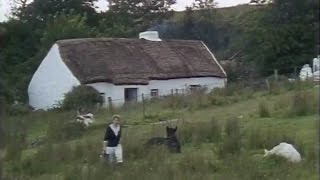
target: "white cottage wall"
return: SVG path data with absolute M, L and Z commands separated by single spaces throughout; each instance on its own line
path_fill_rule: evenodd
M 59 52 L 59 48 L 57 44 L 52 46 L 52 47 L 45 58 L 42 62 L 33 76 L 28 88 L 29 102 L 30 105 L 37 110 L 38 109 L 44 109 L 46 110 L 53 107 L 53 105 L 59 103 L 59 101 L 63 100 L 65 94 L 71 90 L 73 86 L 77 86 L 80 85 L 79 80 L 75 77 L 62 60 Z
M 211 90 L 218 87 L 224 87 L 225 85 L 225 80 L 224 78 L 210 77 L 203 77 L 201 78 L 183 78 L 179 79 L 163 80 L 153 80 L 149 82 L 147 95 L 148 94 L 150 94 L 150 90 L 153 89 L 159 89 L 159 95 L 164 96 L 162 95 L 167 95 L 171 93 L 171 89 L 187 89 L 189 85 L 194 85 L 207 86 L 208 90 Z
M 141 93 L 145 94 L 146 98 L 150 96 L 151 89 L 158 89 L 161 96 L 170 94 L 172 89 L 185 89 L 191 85 L 196 85 L 207 86 L 208 90 L 211 90 L 218 87 L 225 87 L 226 78 L 206 77 L 200 78 L 186 78 L 166 80 L 151 80 L 148 85 L 121 85 L 117 86 L 110 83 L 98 83 L 86 84 L 92 87 L 101 93 L 104 93 L 106 102 L 108 97 L 111 97 L 113 101 L 113 104 L 118 105 L 122 105 L 124 102 L 124 94 L 125 88 L 138 88 L 138 101 L 142 100 Z

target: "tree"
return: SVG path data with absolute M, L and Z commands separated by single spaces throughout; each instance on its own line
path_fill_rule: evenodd
M 316 42 L 315 38 L 319 28 L 317 17 L 317 2 L 310 0 L 301 1 L 299 0 L 275 0 L 274 2 L 259 9 L 253 14 L 246 16 L 243 20 L 245 27 L 245 32 L 246 36 L 242 42 L 246 42 L 244 48 L 247 59 L 255 62 L 263 73 L 267 74 L 271 73 L 274 69 L 278 69 L 282 73 L 289 73 L 293 71 L 295 67 L 299 67 L 308 62 L 316 55 Z
M 58 40 L 65 39 L 80 38 L 84 38 L 93 37 L 97 34 L 95 28 L 92 28 L 87 25 L 87 19 L 86 15 L 82 15 L 78 14 L 73 10 L 69 11 L 71 12 L 65 13 L 66 12 L 61 13 L 57 13 L 53 16 L 51 18 L 46 25 L 43 35 L 40 42 L 41 43 L 41 47 L 46 49 L 52 46 L 52 44 L 56 42 Z
M 30 23 L 34 26 L 38 27 L 42 25 L 43 27 L 51 17 L 57 13 L 69 13 L 71 9 L 75 14 L 82 14 L 87 13 L 87 22 L 91 25 L 96 25 L 98 22 L 98 15 L 95 10 L 95 6 L 94 3 L 98 0 L 44 0 L 46 1 L 40 0 L 35 0 L 29 4 L 25 4 L 26 0 L 13 0 L 15 1 L 24 2 L 23 6 L 18 6 L 13 14 L 21 20 Z
M 35 33 L 31 33 L 34 31 L 30 25 L 17 20 L 11 20 L 7 26 L 8 30 L 7 44 L 4 49 L 4 62 L 6 66 L 4 74 L 5 73 L 8 80 L 7 84 L 10 88 L 15 90 L 13 93 L 15 100 L 26 102 L 27 98 L 27 86 L 34 72 L 50 48 L 56 41 L 61 39 L 80 38 L 94 37 L 96 32 L 94 28 L 89 27 L 86 23 L 86 16 L 75 14 L 72 11 L 67 13 L 58 13 L 50 17 L 43 30 L 39 30 L 37 39 L 28 37 L 29 36 L 34 36 Z
M 108 26 L 110 30 L 111 28 L 120 29 L 123 32 L 129 33 L 124 37 L 128 37 L 135 36 L 139 32 L 145 30 L 151 26 L 159 23 L 163 20 L 168 18 L 172 15 L 171 6 L 176 3 L 176 0 L 147 0 L 149 1 L 143 0 L 108 0 L 109 4 L 109 9 L 107 13 L 105 13 L 104 20 L 103 22 L 106 22 L 104 26 Z
M 261 5 L 271 3 L 274 1 L 272 0 L 251 0 L 250 3 Z
M 193 4 L 193 9 L 200 10 L 212 10 L 216 8 L 217 3 L 215 2 L 213 1 L 215 0 L 195 0 L 195 2 Z

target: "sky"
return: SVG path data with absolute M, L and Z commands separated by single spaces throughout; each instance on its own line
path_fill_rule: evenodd
M 7 16 L 10 12 L 10 4 L 9 2 L 13 0 L 0 0 L 0 22 L 4 21 L 7 19 L 6 14 Z M 217 4 L 218 2 L 218 7 L 223 7 L 234 6 L 240 4 L 249 3 L 250 0 L 216 0 Z M 177 4 L 174 6 L 174 10 L 179 11 L 184 10 L 185 7 L 189 5 L 191 5 L 194 0 L 177 0 Z M 96 4 L 100 7 L 106 7 L 106 1 L 104 0 L 98 0 L 100 1 Z

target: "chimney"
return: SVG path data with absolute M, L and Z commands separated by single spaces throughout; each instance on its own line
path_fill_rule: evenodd
M 144 31 L 146 32 L 141 32 L 139 35 L 139 39 L 143 39 L 151 41 L 161 41 L 161 38 L 160 40 L 159 35 L 157 31 Z

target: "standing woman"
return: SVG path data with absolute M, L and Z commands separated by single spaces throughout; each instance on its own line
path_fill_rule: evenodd
M 121 120 L 119 115 L 113 115 L 111 124 L 107 126 L 104 138 L 103 145 L 103 151 L 104 157 L 105 157 L 112 163 L 116 162 L 117 163 L 121 163 L 123 162 L 122 153 L 122 147 L 120 143 L 121 135 L 121 129 L 120 122 Z

